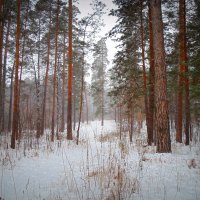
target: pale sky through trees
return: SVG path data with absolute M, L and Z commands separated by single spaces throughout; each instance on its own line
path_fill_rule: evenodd
M 116 21 L 117 18 L 116 18 L 112 16 L 108 16 L 109 13 L 111 9 L 116 8 L 116 7 L 112 2 L 112 0 L 102 0 L 102 2 L 106 4 L 106 10 L 105 8 L 106 13 L 103 17 L 105 26 L 104 26 L 98 36 L 97 41 L 102 37 L 104 37 L 106 33 L 108 33 L 112 28 L 115 25 Z M 79 4 L 78 6 L 81 12 L 81 17 L 87 16 L 88 13 L 92 13 L 93 12 L 91 7 L 90 4 L 93 1 L 91 0 L 79 0 Z M 113 65 L 112 64 L 112 59 L 113 59 L 116 52 L 116 42 L 112 41 L 109 37 L 106 42 L 108 50 L 108 59 L 110 63 L 109 66 Z

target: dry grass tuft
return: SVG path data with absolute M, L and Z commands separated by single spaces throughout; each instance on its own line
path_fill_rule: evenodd
M 103 196 L 105 200 L 122 199 L 129 199 L 132 195 L 138 191 L 139 187 L 139 182 L 137 178 L 131 177 L 128 173 L 127 175 L 126 169 L 115 163 L 115 165 L 104 167 L 98 169 L 90 172 L 88 175 L 89 178 L 93 178 L 96 180 L 96 184 L 98 184 L 103 192 Z
M 89 172 L 88 177 L 94 177 L 99 175 L 99 171 L 91 171 L 93 172 Z
M 119 137 L 119 133 L 115 132 L 111 132 L 106 134 L 102 134 L 97 138 L 97 142 L 98 141 L 102 143 L 107 142 L 111 142 L 115 140 Z
M 119 144 L 119 148 L 121 152 L 122 158 L 126 158 L 124 157 L 129 154 L 129 146 L 126 142 L 120 141 Z

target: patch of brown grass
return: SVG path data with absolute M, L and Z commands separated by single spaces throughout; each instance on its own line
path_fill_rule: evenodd
M 101 142 L 102 143 L 107 142 L 111 142 L 115 140 L 115 139 L 119 137 L 119 133 L 115 132 L 109 132 L 111 133 L 101 134 L 98 138 L 97 136 L 97 141 Z
M 103 189 L 101 190 L 107 191 L 104 195 L 104 199 L 108 200 L 117 199 L 124 199 L 128 198 L 139 189 L 139 183 L 137 179 L 137 178 L 132 177 L 132 178 L 126 173 L 126 169 L 121 167 L 121 166 L 116 164 L 112 166 L 103 167 L 90 172 L 88 175 L 89 178 L 93 178 L 95 179 L 97 184 Z

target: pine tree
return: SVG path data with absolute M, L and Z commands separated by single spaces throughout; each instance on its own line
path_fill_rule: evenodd
M 143 16 L 143 1 L 141 1 L 140 10 L 140 25 L 141 39 L 142 61 L 143 77 L 143 85 L 144 99 L 145 111 L 146 117 L 147 133 L 148 139 L 148 144 L 151 145 L 152 141 L 150 131 L 150 114 L 148 102 L 147 89 L 147 79 L 146 74 L 145 57 L 145 50 L 144 37 L 144 33 Z
M 188 49 L 188 67 L 190 67 L 190 72 L 191 73 L 186 73 L 186 77 L 188 77 L 188 74 L 190 75 L 190 99 L 191 115 L 191 119 L 195 126 L 199 127 L 200 123 L 200 58 L 200 47 L 199 49 L 200 43 L 200 39 L 199 41 L 200 35 L 200 19 L 199 21 L 200 15 L 200 5 L 199 0 L 194 0 L 194 2 L 187 2 L 188 7 L 188 11 L 193 7 L 191 15 L 189 19 L 187 19 L 187 29 Z M 194 137 L 195 139 L 195 133 L 193 137 L 192 130 L 190 133 L 190 140 L 191 142 Z
M 59 20 L 59 0 L 57 0 L 57 7 L 56 18 L 56 22 L 55 39 L 55 55 L 54 66 L 53 83 L 53 94 L 52 111 L 52 116 L 51 133 L 51 141 L 54 141 L 54 135 L 55 127 L 54 129 L 55 123 L 55 111 L 56 99 L 56 95 L 57 79 L 57 68 L 58 62 L 57 64 L 58 56 L 58 36 Z
M 186 139 L 185 144 L 188 145 L 189 145 L 189 138 L 190 120 L 190 108 L 189 91 L 189 87 L 188 68 L 187 47 L 186 34 L 186 7 L 185 0 L 180 0 L 179 3 L 179 36 L 180 58 L 179 62 L 180 66 L 180 76 L 183 76 L 183 82 L 185 93 L 185 133 Z M 182 84 L 182 82 L 180 85 L 181 88 Z M 180 77 L 180 81 L 182 81 L 181 79 Z
M 79 115 L 78 119 L 77 138 L 77 144 L 78 144 L 80 128 L 81 119 L 82 119 L 83 102 L 83 98 L 85 78 L 85 69 L 86 61 L 85 63 L 86 47 L 90 48 L 88 47 L 91 45 L 91 41 L 90 43 L 87 43 L 86 40 L 88 38 L 91 40 L 100 29 L 100 28 L 103 24 L 102 23 L 101 15 L 102 16 L 104 8 L 105 8 L 105 4 L 98 0 L 94 0 L 92 4 L 92 8 L 94 12 L 86 17 L 84 17 L 81 21 L 82 27 L 83 25 L 82 32 L 82 53 L 81 80 L 81 85 L 79 105 Z M 90 34 L 88 36 L 87 30 L 88 32 L 88 27 L 91 28 Z
M 169 115 L 167 93 L 167 81 L 166 76 L 165 53 L 164 45 L 163 26 L 162 17 L 161 4 L 161 0 L 151 0 L 150 2 L 152 18 L 153 43 L 154 51 L 154 56 L 155 78 L 155 107 L 156 111 L 155 116 L 156 125 L 155 123 L 156 137 L 156 141 L 157 151 L 158 153 L 167 152 L 171 152 L 170 132 L 169 127 Z
M 154 73 L 155 75 L 154 66 L 154 58 L 153 41 L 152 24 L 152 20 L 150 4 L 148 9 L 149 27 L 149 63 L 150 67 L 149 72 L 149 96 L 148 103 L 149 121 L 149 125 L 148 140 L 148 144 L 151 145 L 153 143 L 154 139 Z
M 72 134 L 72 78 L 73 80 L 72 73 L 72 62 L 73 64 L 72 58 L 73 60 L 72 53 L 72 14 L 72 0 L 69 0 L 69 12 L 68 31 L 68 39 L 69 43 L 68 50 L 68 102 L 67 119 L 67 138 L 68 140 L 72 140 L 73 139 Z
M 16 46 L 15 71 L 14 91 L 14 95 L 13 110 L 13 116 L 12 129 L 11 144 L 11 148 L 15 149 L 15 143 L 17 137 L 18 139 L 18 132 L 19 120 L 18 122 L 19 112 L 18 104 L 19 96 L 19 77 L 18 79 L 19 62 L 20 38 L 20 16 L 21 0 L 17 0 L 17 20 L 16 37 Z
M 93 100 L 94 98 L 94 103 L 96 107 L 96 116 L 102 115 L 101 116 L 101 124 L 103 127 L 104 123 L 105 103 L 105 94 L 106 74 L 106 68 L 108 64 L 107 53 L 106 41 L 105 38 L 103 38 L 99 41 L 98 41 L 96 46 L 95 51 L 93 55 L 94 59 L 94 61 L 92 65 L 92 81 L 91 85 Z
M 42 136 L 44 133 L 45 125 L 46 113 L 45 115 L 46 111 L 46 107 L 47 95 L 47 89 L 49 73 L 50 61 L 50 51 L 51 43 L 50 45 L 51 39 L 51 35 L 52 13 L 52 2 L 50 2 L 49 9 L 49 21 L 47 37 L 47 53 L 46 68 L 45 72 L 44 89 L 43 101 L 42 108 L 42 117 L 41 128 L 41 132 Z

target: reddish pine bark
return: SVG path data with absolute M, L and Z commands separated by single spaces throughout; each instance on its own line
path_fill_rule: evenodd
M 149 38 L 150 42 L 149 43 L 150 57 L 149 61 L 150 65 L 149 74 L 149 123 L 148 140 L 148 145 L 152 145 L 152 144 L 154 140 L 154 72 L 154 59 L 153 42 L 152 24 L 152 20 L 150 6 L 149 7 Z
M 177 128 L 176 133 L 176 142 L 182 143 L 182 130 L 183 114 L 183 83 L 184 79 L 183 78 L 183 74 L 185 70 L 183 65 L 179 65 L 179 77 L 178 81 L 179 87 L 178 91 L 177 104 L 177 123 L 176 130 Z
M 188 67 L 187 62 L 188 61 L 187 57 L 187 53 L 186 34 L 186 11 L 185 0 L 179 0 L 179 47 L 180 51 L 179 58 L 179 87 L 178 106 L 178 116 L 177 133 L 176 138 L 177 142 L 182 142 L 182 133 L 183 113 L 183 92 L 185 89 L 185 125 L 186 145 L 189 145 L 189 134 L 190 120 L 189 91 L 189 80 L 187 75 L 188 71 Z
M 163 26 L 162 18 L 161 5 L 161 0 L 151 0 L 150 2 L 152 18 L 153 41 L 154 51 L 154 56 L 155 78 L 155 104 L 156 110 L 155 117 L 156 125 L 155 129 L 156 133 L 156 141 L 157 151 L 158 153 L 162 153 L 171 152 L 170 132 L 169 127 L 169 117 L 167 94 L 167 81 L 166 76 L 165 53 L 164 47 Z
M 17 22 L 16 39 L 16 44 L 15 67 L 15 71 L 14 88 L 14 95 L 13 110 L 13 114 L 12 129 L 11 144 L 11 148 L 15 149 L 15 143 L 16 139 L 18 136 L 18 122 L 19 124 L 18 118 L 19 110 L 18 106 L 19 94 L 19 81 L 18 77 L 19 65 L 19 59 L 20 41 L 20 14 L 21 0 L 17 0 Z
M 72 41 L 72 0 L 69 0 L 69 12 L 68 31 L 68 38 L 69 42 L 68 51 L 68 102 L 67 119 L 67 138 L 68 140 L 72 140 L 73 139 L 72 134 L 72 77 L 73 79 L 72 74 Z
M 188 72 L 187 60 L 187 56 L 186 37 L 186 29 L 185 10 L 185 0 L 179 0 L 179 52 L 180 50 L 179 57 L 179 89 L 177 105 L 177 126 L 176 141 L 178 142 L 182 142 L 182 135 L 183 129 L 182 131 L 183 123 L 183 90 L 185 90 L 185 112 L 186 122 L 185 126 L 186 142 L 187 146 L 189 143 L 189 128 L 190 124 L 189 119 L 190 121 L 189 101 L 189 80 L 188 80 L 186 72 Z

